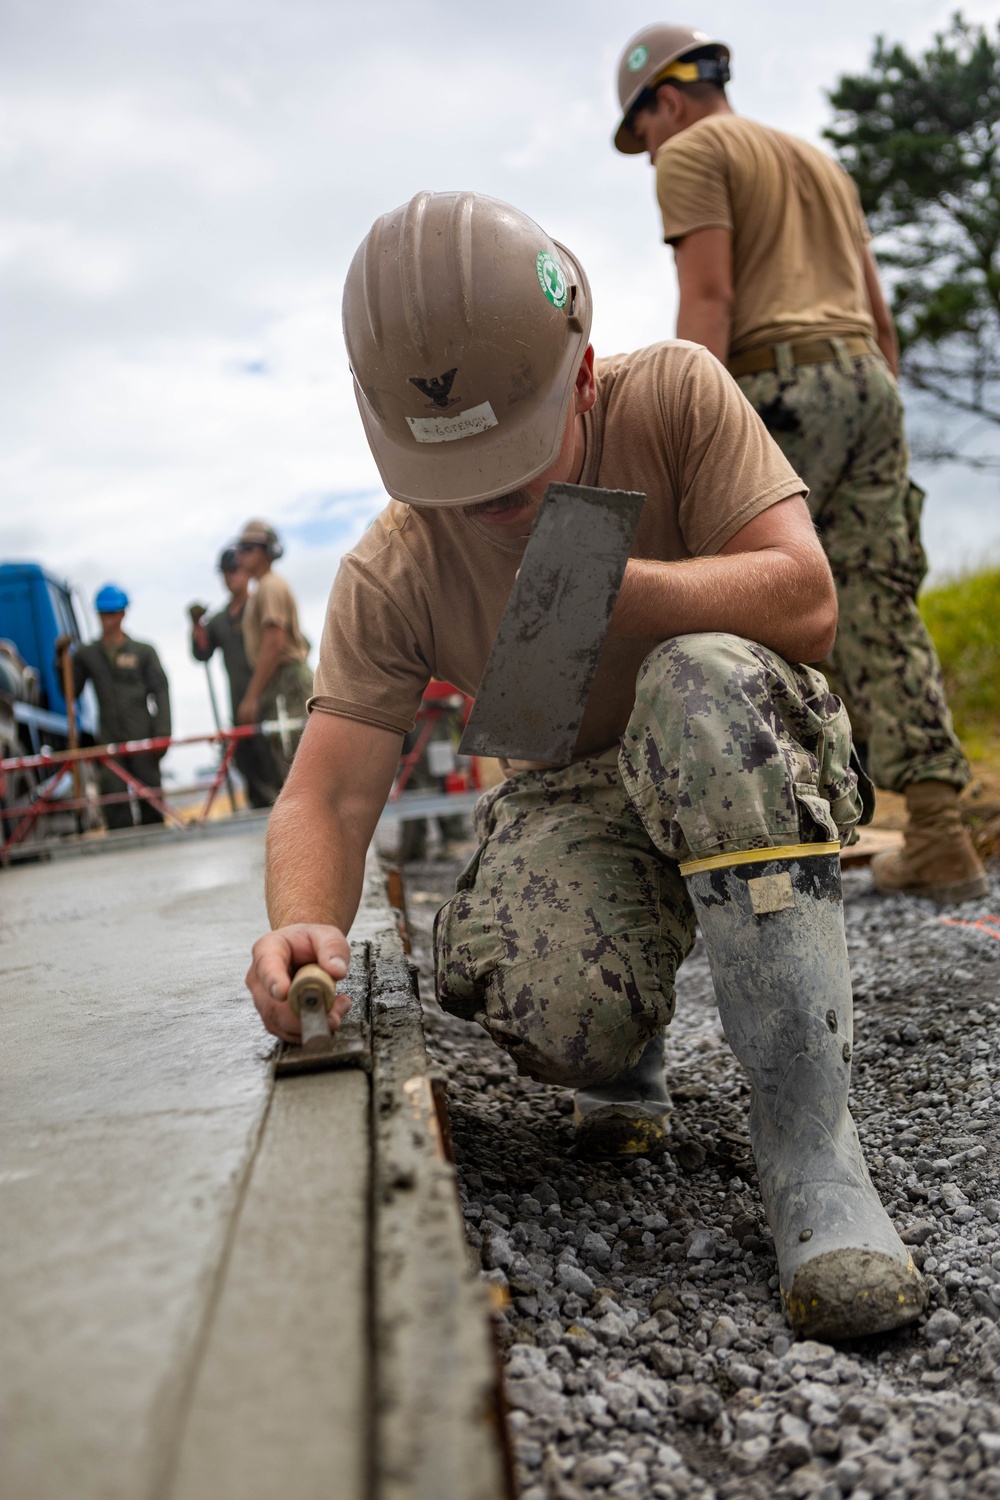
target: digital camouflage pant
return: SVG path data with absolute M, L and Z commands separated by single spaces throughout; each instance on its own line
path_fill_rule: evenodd
M 844 838 L 862 817 L 862 789 L 851 761 L 850 729 L 843 706 L 817 671 L 788 664 L 764 647 L 729 634 L 699 634 L 675 638 L 655 648 L 640 668 L 634 708 L 620 749 L 561 768 L 518 773 L 487 793 L 475 809 L 480 847 L 435 925 L 438 994 L 445 1009 L 480 1023 L 526 1074 L 574 1087 L 606 1080 L 636 1062 L 648 1041 L 673 1015 L 675 971 L 695 940 L 695 918 L 678 866 L 686 859 Z
M 880 356 L 849 357 L 841 361 L 797 366 L 740 377 L 739 385 L 794 468 L 810 487 L 809 506 L 833 573 L 840 605 L 836 645 L 824 669 L 849 708 L 856 741 L 867 746 L 867 767 L 876 785 L 897 792 L 916 780 L 941 780 L 962 788 L 970 778 L 969 767 L 953 729 L 937 654 L 916 606 L 916 595 L 927 568 L 919 533 L 923 492 L 910 480 L 902 407 L 896 384 Z

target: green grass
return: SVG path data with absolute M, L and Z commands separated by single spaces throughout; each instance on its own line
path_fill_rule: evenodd
M 956 728 L 968 753 L 976 759 L 995 753 L 1000 745 L 1000 567 L 959 576 L 920 595 L 920 610 L 939 652 Z

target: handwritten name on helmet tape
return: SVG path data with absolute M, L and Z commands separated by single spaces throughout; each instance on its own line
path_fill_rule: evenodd
M 499 425 L 490 402 L 486 401 L 477 406 L 451 416 L 407 417 L 406 420 L 417 443 L 439 443 L 455 441 L 484 432 Z

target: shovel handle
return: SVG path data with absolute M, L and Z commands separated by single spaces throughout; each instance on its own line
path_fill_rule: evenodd
M 331 977 L 317 964 L 307 964 L 299 969 L 294 977 L 289 991 L 288 1002 L 293 1012 L 298 1016 L 302 1015 L 303 1004 L 308 1009 L 318 1009 L 320 1005 L 327 1014 L 331 1011 L 337 992 L 335 984 Z

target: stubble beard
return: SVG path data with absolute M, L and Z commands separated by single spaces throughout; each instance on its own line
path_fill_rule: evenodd
M 463 514 L 471 520 L 514 514 L 529 507 L 533 504 L 532 498 L 524 491 L 518 490 L 480 503 L 463 507 Z

